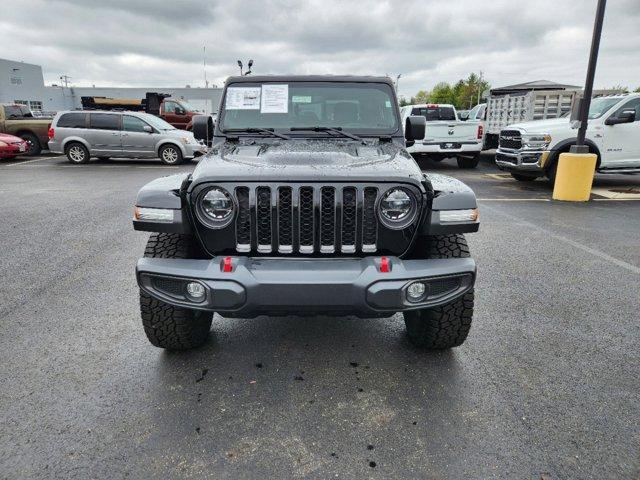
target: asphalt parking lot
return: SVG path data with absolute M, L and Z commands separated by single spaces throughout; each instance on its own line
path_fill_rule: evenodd
M 0 267 L 5 279 L 0 285 L 0 478 L 474 478 L 543 479 L 640 478 L 640 353 L 640 201 L 595 195 L 589 205 L 550 202 L 551 188 L 543 181 L 522 184 L 500 174 L 486 155 L 477 171 L 459 171 L 452 160 L 424 167 L 460 178 L 475 189 L 481 208 L 481 232 L 467 236 L 479 268 L 474 325 L 465 345 L 447 353 L 423 353 L 407 342 L 401 316 L 374 320 L 290 317 L 232 321 L 215 316 L 211 339 L 205 347 L 188 353 L 168 353 L 152 347 L 145 338 L 139 318 L 134 267 L 148 236 L 131 228 L 132 207 L 139 187 L 158 176 L 193 169 L 193 163 L 174 168 L 147 161 L 92 162 L 88 165 L 69 165 L 62 156 L 0 162 L 1 245 Z M 602 192 L 640 192 L 640 176 L 598 176 L 594 185 Z

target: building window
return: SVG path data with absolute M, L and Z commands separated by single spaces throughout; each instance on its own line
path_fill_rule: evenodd
M 29 104 L 29 106 L 32 111 L 42 111 L 43 107 L 42 102 L 40 101 L 30 101 Z

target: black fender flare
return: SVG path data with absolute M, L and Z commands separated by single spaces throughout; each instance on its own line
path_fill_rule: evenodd
M 571 146 L 577 144 L 577 137 L 573 137 L 571 138 L 565 139 L 556 144 L 551 151 L 550 157 L 545 166 L 545 170 L 549 170 L 557 161 L 559 157 L 560 153 L 567 152 Z M 585 145 L 589 146 L 590 152 L 595 153 L 598 157 L 596 167 L 596 169 L 599 168 L 601 160 L 601 155 L 600 151 L 598 147 L 593 140 L 587 138 L 585 141 Z

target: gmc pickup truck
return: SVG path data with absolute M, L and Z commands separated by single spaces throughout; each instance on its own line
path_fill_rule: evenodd
M 27 142 L 28 148 L 26 155 L 37 155 L 41 152 L 42 148 L 47 148 L 48 140 L 48 130 L 51 123 L 51 119 L 39 119 L 34 117 L 29 108 L 23 105 L 13 104 L 0 104 L 0 133 L 10 134 L 21 138 Z
M 640 94 L 627 94 L 601 97 L 593 99 L 590 106 L 586 142 L 591 152 L 598 155 L 596 169 L 598 173 L 640 173 Z M 559 155 L 564 152 L 568 152 L 571 146 L 576 143 L 577 127 L 571 124 L 570 117 L 513 124 L 502 129 L 499 138 L 499 147 L 496 153 L 496 163 L 498 167 L 511 173 L 512 177 L 519 181 L 531 181 L 544 176 L 554 182 Z
M 424 138 L 418 140 L 406 150 L 416 158 L 428 158 L 434 161 L 440 161 L 450 157 L 456 157 L 459 168 L 475 168 L 478 164 L 483 141 L 483 125 L 479 122 L 459 120 L 454 106 L 447 104 L 423 104 L 419 105 L 409 105 L 402 108 L 401 115 L 404 127 L 407 117 L 412 116 L 421 116 L 426 119 L 427 125 Z

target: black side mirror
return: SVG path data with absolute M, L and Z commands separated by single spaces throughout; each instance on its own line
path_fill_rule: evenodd
M 412 146 L 416 140 L 421 140 L 424 138 L 426 129 L 426 118 L 423 116 L 410 116 L 406 118 L 405 129 L 405 137 L 407 146 Z
M 631 123 L 635 121 L 636 113 L 632 108 L 628 110 L 624 110 L 614 117 L 614 116 L 609 117 L 605 122 L 606 125 L 612 125 L 626 123 Z

